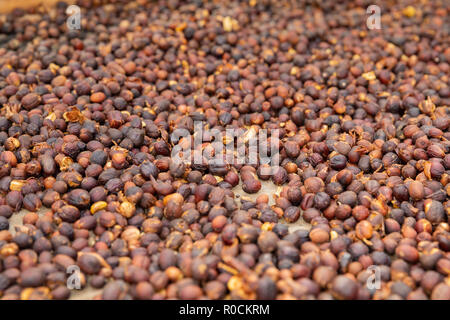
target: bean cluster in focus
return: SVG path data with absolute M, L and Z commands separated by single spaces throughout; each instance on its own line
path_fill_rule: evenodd
M 445 0 L 381 2 L 381 30 L 366 29 L 368 1 L 272 1 L 268 0 L 224 1 L 118 1 L 98 5 L 99 1 L 80 0 L 81 30 L 68 30 L 65 2 L 51 9 L 17 10 L 0 17 L 0 299 L 69 299 L 75 292 L 68 287 L 68 268 L 78 267 L 80 288 L 102 289 L 95 299 L 434 299 L 450 300 L 450 46 L 450 10 Z M 266 175 L 269 165 L 228 162 L 212 166 L 214 145 L 233 141 L 215 141 L 207 130 L 245 129 L 255 134 L 263 130 L 269 133 L 263 144 L 271 144 L 275 130 L 279 133 L 278 155 L 281 163 Z M 200 163 L 173 161 L 172 149 L 187 143 L 189 138 L 173 139 L 173 131 L 183 128 L 194 136 L 196 122 L 203 125 Z M 266 180 L 279 188 L 275 194 L 259 194 L 255 200 L 235 193 L 237 185 L 250 195 L 260 192 Z M 303 219 L 311 228 L 292 231 L 289 226 Z M 10 226 L 11 219 L 25 208 L 21 226 Z M 376 289 L 370 285 L 374 271 L 379 281 Z

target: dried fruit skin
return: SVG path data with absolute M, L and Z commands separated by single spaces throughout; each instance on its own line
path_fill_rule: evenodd
M 72 299 L 77 294 L 67 285 L 75 278 L 83 290 L 99 289 L 92 299 L 117 300 L 221 299 L 225 300 L 322 299 L 351 300 L 449 300 L 450 248 L 450 104 L 448 31 L 450 27 L 445 0 L 383 2 L 380 24 L 361 2 L 327 0 L 315 1 L 155 1 L 135 0 L 112 5 L 101 1 L 76 1 L 81 15 L 81 30 L 71 30 L 65 3 L 43 8 L 18 9 L 0 16 L 0 300 Z M 380 276 L 381 287 L 375 290 L 367 286 L 375 274 Z

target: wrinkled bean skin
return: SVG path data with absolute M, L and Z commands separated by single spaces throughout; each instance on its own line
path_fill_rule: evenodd
M 82 18 L 79 30 L 68 29 L 66 3 L 0 14 L 0 299 L 72 299 L 78 297 L 107 300 L 300 299 L 371 300 L 450 300 L 450 107 L 450 62 L 448 5 L 444 0 L 429 1 L 403 0 L 383 3 L 381 26 L 374 29 L 364 1 L 211 1 L 117 0 L 113 2 L 77 1 Z M 381 277 L 379 290 L 369 285 L 374 271 Z M 258 153 L 253 159 L 249 153 L 256 145 Z M 235 147 L 230 159 L 227 148 Z

